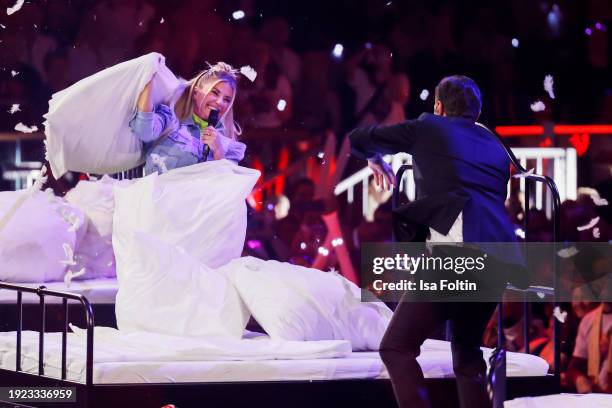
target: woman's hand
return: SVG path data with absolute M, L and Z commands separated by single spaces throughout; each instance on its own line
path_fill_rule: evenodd
M 217 130 L 212 126 L 207 126 L 202 133 L 200 139 L 202 143 L 208 145 L 213 152 L 213 156 L 215 160 L 219 160 L 225 158 L 225 151 L 222 144 Z

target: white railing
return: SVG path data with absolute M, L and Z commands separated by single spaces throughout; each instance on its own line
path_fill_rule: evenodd
M 533 168 L 535 173 L 552 177 L 557 186 L 562 202 L 567 199 L 575 199 L 577 190 L 577 157 L 575 148 L 512 148 L 513 152 L 523 167 L 529 170 Z M 337 184 L 334 190 L 336 197 L 346 193 L 348 202 L 353 203 L 356 185 L 361 184 L 362 204 L 363 215 L 369 214 L 370 193 L 369 189 L 370 177 L 373 173 L 369 168 L 365 167 Z M 550 216 L 551 201 L 550 192 L 544 197 L 541 183 L 536 183 L 535 205 L 536 209 L 542 209 L 545 202 L 547 215 Z M 390 156 L 386 156 L 385 160 L 392 165 L 395 172 L 403 164 L 410 164 L 412 160 L 410 155 L 403 153 Z M 415 199 L 415 188 L 412 176 L 404 177 L 402 189 L 410 200 Z M 525 192 L 525 181 L 522 177 L 519 182 L 520 192 Z M 508 186 L 508 194 L 510 189 L 511 180 Z

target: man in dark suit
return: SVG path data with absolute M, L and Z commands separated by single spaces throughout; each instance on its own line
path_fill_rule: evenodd
M 481 111 L 481 93 L 475 82 L 468 77 L 456 75 L 442 79 L 435 91 L 434 114 L 424 113 L 417 119 L 390 126 L 374 126 L 356 129 L 349 134 L 353 154 L 367 160 L 377 183 L 389 187 L 395 183 L 393 171 L 381 155 L 406 152 L 412 155 L 417 199 L 395 211 L 395 229 L 400 226 L 406 236 L 444 242 L 515 242 L 514 231 L 504 208 L 510 161 L 502 145 L 491 132 L 476 123 Z M 451 303 L 402 301 L 398 306 L 381 343 L 380 355 L 388 370 L 399 406 L 403 408 L 429 407 L 430 403 L 424 383 L 423 374 L 416 358 L 424 341 L 445 321 L 450 320 L 452 332 L 451 344 L 454 370 L 457 381 L 461 407 L 489 407 L 490 403 L 486 391 L 486 366 L 479 347 L 482 333 L 495 307 L 495 303 Z M 502 260 L 512 263 L 519 253 L 511 250 L 509 254 L 498 254 Z

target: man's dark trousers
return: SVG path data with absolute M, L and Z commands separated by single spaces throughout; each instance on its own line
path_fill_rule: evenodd
M 497 304 L 493 303 L 441 302 L 409 302 L 406 293 L 395 310 L 393 317 L 381 342 L 380 355 L 390 375 L 395 395 L 400 408 L 422 408 L 430 406 L 422 370 L 416 359 L 420 353 L 420 347 L 430 335 L 449 319 L 452 333 L 451 345 L 454 371 L 458 387 L 460 406 L 464 408 L 485 408 L 491 406 L 486 390 L 486 366 L 480 348 L 482 334 Z

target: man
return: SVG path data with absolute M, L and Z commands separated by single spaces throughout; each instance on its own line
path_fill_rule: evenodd
M 381 154 L 410 153 L 412 157 L 417 200 L 395 211 L 395 229 L 399 225 L 405 236 L 427 238 L 431 241 L 446 242 L 515 242 L 512 226 L 504 208 L 510 161 L 501 143 L 486 129 L 476 123 L 481 111 L 481 93 L 475 82 L 468 77 L 456 75 L 441 80 L 435 91 L 434 115 L 425 113 L 417 119 L 390 126 L 374 126 L 355 130 L 349 135 L 353 154 L 366 159 L 374 173 L 375 181 L 387 188 L 395 183 L 393 171 L 383 160 Z M 486 391 L 486 366 L 479 347 L 482 333 L 495 307 L 495 303 L 466 303 L 400 302 L 381 343 L 380 355 L 388 370 L 399 407 L 430 407 L 422 371 L 416 359 L 426 338 L 447 320 L 451 322 L 453 363 L 461 407 L 489 407 L 490 403 Z M 505 260 L 512 262 L 516 252 L 511 251 Z

